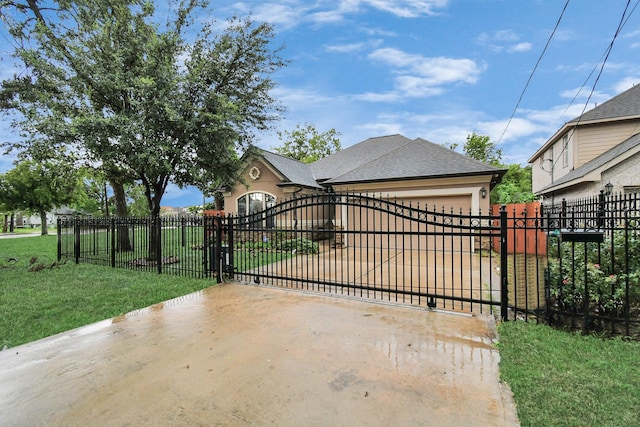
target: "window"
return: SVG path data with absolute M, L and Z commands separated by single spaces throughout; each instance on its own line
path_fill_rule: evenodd
M 262 212 L 273 207 L 276 203 L 276 197 L 268 193 L 256 192 L 247 193 L 239 197 L 236 202 L 237 212 L 239 216 L 247 216 Z M 260 220 L 264 219 L 264 224 L 261 224 L 271 229 L 274 225 L 274 217 L 267 214 L 266 217 L 261 216 Z M 255 221 L 249 218 L 248 217 L 247 222 Z
M 569 166 L 569 136 L 567 135 L 566 134 L 563 138 L 562 159 L 563 157 L 563 168 L 565 168 Z

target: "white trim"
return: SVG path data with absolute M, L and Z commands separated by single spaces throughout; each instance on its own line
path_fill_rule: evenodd
M 242 194 L 235 198 L 235 210 L 236 214 L 241 215 L 246 215 L 248 214 L 246 212 L 241 214 L 238 212 L 238 200 L 250 194 L 258 193 L 272 196 L 274 199 L 276 204 L 277 204 L 278 198 L 276 195 L 266 191 L 249 191 Z M 266 210 L 266 199 L 263 201 L 265 205 L 264 207 Z
M 256 166 L 255 165 L 249 169 L 249 177 L 253 180 L 257 180 L 260 176 L 260 169 Z

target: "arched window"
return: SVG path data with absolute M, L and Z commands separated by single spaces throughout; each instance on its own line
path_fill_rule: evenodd
M 250 193 L 245 193 L 237 199 L 236 204 L 237 212 L 239 216 L 246 216 L 261 212 L 273 207 L 276 203 L 276 197 L 268 193 L 258 192 L 252 192 Z M 272 228 L 274 225 L 274 218 L 268 214 L 265 219 L 266 223 L 262 224 L 268 228 Z

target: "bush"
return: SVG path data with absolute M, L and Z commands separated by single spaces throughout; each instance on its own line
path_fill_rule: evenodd
M 590 242 L 582 243 L 565 242 L 552 244 L 552 248 L 559 248 L 560 253 L 551 258 L 549 262 L 550 294 L 560 309 L 588 310 L 590 315 L 621 317 L 626 312 L 627 292 L 627 281 L 629 286 L 629 309 L 640 307 L 640 239 L 636 230 L 636 220 L 629 222 L 629 230 L 615 230 L 612 237 L 607 235 L 603 244 Z
M 297 253 L 306 254 L 317 254 L 319 250 L 318 244 L 310 240 L 303 238 L 296 239 L 289 239 L 278 242 L 276 249 L 287 251 L 291 251 L 296 250 Z

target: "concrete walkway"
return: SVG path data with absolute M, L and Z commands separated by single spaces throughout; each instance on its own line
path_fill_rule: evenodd
M 490 318 L 371 303 L 335 297 L 237 284 L 226 284 L 142 310 L 0 352 L 0 423 L 4 426 L 45 425 L 154 425 L 395 426 L 518 426 L 511 395 L 498 380 L 499 354 L 492 344 L 496 333 Z

